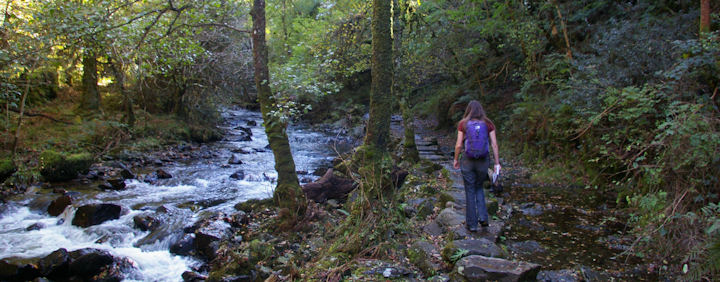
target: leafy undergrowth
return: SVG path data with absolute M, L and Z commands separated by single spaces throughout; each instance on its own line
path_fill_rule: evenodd
M 249 222 L 237 235 L 242 236 L 242 243 L 225 242 L 219 257 L 210 263 L 209 279 L 215 281 L 230 277 L 244 277 L 252 279 L 290 280 L 353 281 L 373 281 L 396 278 L 429 278 L 419 268 L 412 264 L 407 249 L 416 240 L 421 239 L 433 243 L 440 249 L 443 245 L 443 238 L 427 236 L 423 231 L 423 226 L 438 213 L 441 207 L 437 206 L 418 210 L 409 209 L 407 203 L 411 199 L 437 197 L 450 187 L 447 172 L 441 166 L 428 162 L 422 162 L 408 169 L 410 173 L 402 187 L 396 191 L 397 195 L 406 202 L 400 205 L 396 214 L 404 218 L 397 220 L 400 224 L 373 245 L 356 253 L 344 251 L 337 247 L 344 239 L 368 230 L 353 230 L 348 223 L 349 207 L 334 200 L 330 200 L 325 203 L 309 203 L 305 217 L 290 231 L 278 230 L 277 216 L 271 200 L 253 201 L 235 207 L 247 212 L 250 218 Z M 442 265 L 442 259 L 436 256 L 433 260 Z

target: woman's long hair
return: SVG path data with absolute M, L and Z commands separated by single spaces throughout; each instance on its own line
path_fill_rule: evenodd
M 467 125 L 467 122 L 472 119 L 481 120 L 487 123 L 492 123 L 487 117 L 483 108 L 479 101 L 473 100 L 468 103 L 463 118 L 459 123 L 460 124 Z

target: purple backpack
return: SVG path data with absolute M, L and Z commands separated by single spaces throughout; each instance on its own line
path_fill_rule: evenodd
M 486 157 L 488 153 L 488 128 L 485 122 L 476 120 L 468 120 L 465 126 L 466 139 L 465 137 L 465 154 L 468 158 L 473 159 L 477 159 Z

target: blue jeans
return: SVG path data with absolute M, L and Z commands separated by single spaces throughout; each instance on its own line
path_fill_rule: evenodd
M 469 229 L 477 229 L 478 219 L 481 221 L 488 222 L 488 214 L 486 206 L 484 193 L 483 184 L 488 178 L 489 157 L 478 159 L 469 159 L 463 156 L 460 162 L 464 185 L 467 203 L 466 212 L 466 224 Z

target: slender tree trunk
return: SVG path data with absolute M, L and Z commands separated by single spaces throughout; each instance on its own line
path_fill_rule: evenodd
M 82 62 L 83 66 L 82 85 L 83 90 L 82 97 L 82 103 L 79 108 L 90 111 L 98 111 L 100 108 L 100 95 L 98 87 L 97 60 L 96 54 L 91 49 L 86 49 L 84 53 Z
M 300 187 L 286 131 L 286 125 L 278 118 L 272 114 L 272 93 L 269 85 L 268 52 L 265 37 L 266 22 L 265 17 L 265 0 L 255 0 L 251 13 L 253 20 L 253 29 L 252 38 L 253 44 L 254 76 L 266 132 L 275 160 L 275 168 L 279 174 L 273 197 L 276 203 L 281 210 L 281 216 L 286 224 L 292 224 L 297 216 L 304 214 L 306 206 L 305 196 Z
M 398 97 L 403 97 L 400 100 L 400 107 L 403 119 L 404 136 L 403 147 L 403 155 L 405 159 L 414 163 L 415 162 L 419 161 L 419 154 L 415 143 L 414 122 L 414 116 L 413 116 L 409 106 L 410 101 L 409 93 L 399 94 L 404 90 L 401 86 L 402 80 L 396 73 L 393 77 L 393 96 Z M 393 33 L 394 47 L 395 68 L 399 70 L 403 62 L 402 49 L 402 41 L 403 27 L 400 21 L 400 16 L 401 12 L 398 4 L 399 0 L 393 0 Z
M 572 59 L 573 58 L 569 40 L 569 38 L 566 25 L 564 20 L 558 3 L 557 0 L 553 0 L 553 3 L 556 9 L 557 14 L 560 22 L 563 33 L 564 38 L 567 50 L 566 51 L 566 55 L 568 59 Z
M 372 75 L 370 109 L 370 114 L 364 144 L 373 147 L 382 152 L 386 152 L 390 137 L 389 133 L 392 101 L 392 86 L 393 68 L 392 43 L 390 22 L 391 16 L 391 1 L 387 0 L 373 0 L 373 14 L 371 26 L 372 38 L 372 54 L 371 65 Z
M 711 22 L 710 15 L 711 13 L 710 0 L 701 0 L 701 8 L 700 27 L 700 31 L 701 35 L 704 33 L 710 32 L 711 26 Z
M 118 84 L 120 92 L 124 99 L 123 101 L 126 114 L 125 119 L 127 123 L 130 128 L 134 127 L 135 121 L 135 117 L 133 109 L 133 101 L 125 87 L 124 83 L 125 75 L 122 64 L 116 60 L 111 63 L 111 66 L 117 81 L 115 82 Z
M 12 150 L 12 156 L 13 162 L 15 161 L 20 134 L 21 134 L 22 123 L 23 119 L 26 100 L 30 90 L 30 81 L 29 77 L 26 81 L 25 88 L 21 98 L 20 105 L 19 113 L 17 123 L 17 125 L 14 136 Z M 30 69 L 32 71 L 35 67 L 36 63 L 34 63 Z

